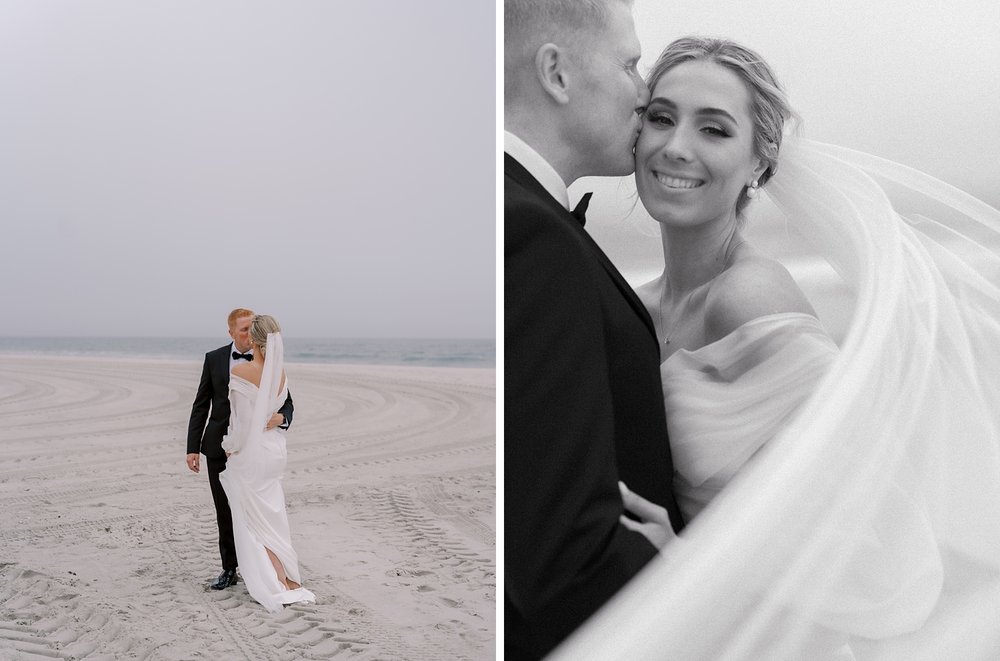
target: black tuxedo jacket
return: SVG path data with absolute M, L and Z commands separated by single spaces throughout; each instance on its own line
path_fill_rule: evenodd
M 505 153 L 504 373 L 505 659 L 540 658 L 590 616 L 654 556 L 657 550 L 642 536 L 619 523 L 623 508 L 617 481 L 621 478 L 634 492 L 667 508 L 676 529 L 683 525 L 671 490 L 672 470 L 659 369 L 659 347 L 649 315 L 625 280 L 581 225 L 515 160 Z
M 227 345 L 206 353 L 201 379 L 194 401 L 190 418 L 187 442 L 187 453 L 201 453 L 212 459 L 226 458 L 225 452 L 220 445 L 228 430 L 230 413 L 229 394 L 231 345 Z M 284 415 L 285 428 L 292 423 L 293 405 L 290 393 L 279 412 Z

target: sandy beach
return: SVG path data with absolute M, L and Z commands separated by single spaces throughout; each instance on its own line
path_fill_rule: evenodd
M 186 428 L 202 362 L 0 355 L 0 659 L 486 659 L 495 657 L 495 369 L 289 364 L 286 369 L 295 405 L 294 423 L 287 436 L 288 464 L 284 480 L 289 519 L 305 585 L 317 595 L 316 604 L 293 605 L 272 616 L 250 598 L 243 584 L 216 593 L 206 587 L 221 570 L 214 514 L 206 471 L 193 475 L 184 464 Z

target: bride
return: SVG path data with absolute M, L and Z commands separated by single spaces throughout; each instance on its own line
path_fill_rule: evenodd
M 638 289 L 657 330 L 670 443 L 675 463 L 674 488 L 688 525 L 677 539 L 658 508 L 622 487 L 625 504 L 643 520 L 622 520 L 664 548 L 660 556 L 556 653 L 558 658 L 785 659 L 988 659 L 1000 653 L 1000 385 L 1000 213 L 936 180 L 881 159 L 788 136 L 792 112 L 770 68 L 756 53 L 729 41 L 686 37 L 668 45 L 649 74 L 651 97 L 635 151 L 637 188 L 644 206 L 659 224 L 666 264 L 660 277 Z M 744 231 L 754 201 L 765 190 L 809 254 L 824 258 L 854 291 L 854 308 L 846 336 L 835 344 L 789 272 L 749 243 Z
M 281 479 L 287 458 L 284 435 L 278 428 L 266 429 L 264 424 L 282 404 L 287 394 L 287 384 L 283 368 L 283 344 L 277 320 L 267 315 L 254 315 L 250 328 L 250 339 L 255 354 L 263 359 L 234 366 L 230 383 L 230 426 L 222 445 L 227 454 L 227 469 L 219 475 L 232 509 L 234 535 L 241 574 L 250 595 L 270 612 L 279 612 L 284 604 L 315 601 L 313 593 L 302 587 L 297 556 L 292 546 Z

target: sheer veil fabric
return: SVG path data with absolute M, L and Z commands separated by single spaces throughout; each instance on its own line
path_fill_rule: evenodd
M 835 358 L 809 398 L 738 475 L 641 574 L 551 656 L 558 659 L 993 659 L 1000 653 L 1000 212 L 942 182 L 890 161 L 835 146 L 789 137 L 782 147 L 781 167 L 766 189 L 802 251 L 826 260 L 854 293 L 850 321 Z
M 254 405 L 250 429 L 250 434 L 258 437 L 263 434 L 268 420 L 274 412 L 273 407 L 282 391 L 283 357 L 283 340 L 280 333 L 267 333 L 265 355 L 258 392 Z
M 280 333 L 268 333 L 265 348 L 266 361 L 264 361 L 259 385 L 253 391 L 253 403 L 251 417 L 248 425 L 240 425 L 239 430 L 231 429 L 222 443 L 223 449 L 234 454 L 246 447 L 258 447 L 266 429 L 266 423 L 277 409 L 272 406 L 282 392 L 283 356 L 283 341 Z

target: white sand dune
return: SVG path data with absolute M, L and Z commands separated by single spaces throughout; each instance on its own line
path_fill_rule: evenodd
M 495 656 L 495 370 L 294 364 L 286 367 L 295 405 L 284 485 L 291 525 L 305 586 L 318 595 L 316 604 L 294 605 L 273 616 L 250 599 L 243 584 L 216 593 L 206 587 L 220 570 L 214 514 L 206 473 L 192 474 L 184 464 L 187 421 L 201 369 L 201 362 L 0 356 L 0 659 L 487 659 Z

